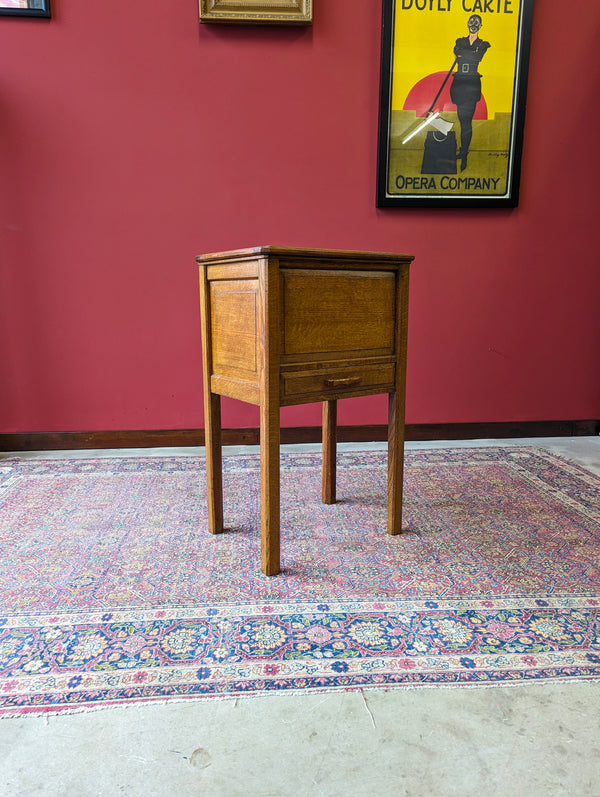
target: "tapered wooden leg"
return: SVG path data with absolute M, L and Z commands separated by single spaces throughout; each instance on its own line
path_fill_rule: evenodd
M 336 455 L 337 433 L 337 400 L 323 401 L 322 422 L 322 502 L 326 504 L 334 504 L 336 501 Z
M 279 403 L 264 402 L 261 407 L 260 422 L 261 487 L 261 546 L 262 572 L 268 576 L 277 575 L 280 571 L 280 434 Z
M 220 395 L 209 393 L 205 398 L 205 442 L 207 486 L 208 522 L 209 531 L 214 534 L 223 532 L 223 501 L 222 468 L 221 419 L 221 399 Z
M 393 535 L 401 533 L 402 529 L 403 472 L 404 462 L 404 412 L 399 406 L 397 392 L 389 393 L 388 426 L 388 520 L 387 529 L 388 533 Z

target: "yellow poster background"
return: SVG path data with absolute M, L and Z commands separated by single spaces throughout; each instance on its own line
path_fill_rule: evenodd
M 409 92 L 418 81 L 430 74 L 450 70 L 454 57 L 453 50 L 456 39 L 468 35 L 467 21 L 473 12 L 479 14 L 484 22 L 478 36 L 491 44 L 481 63 L 483 91 L 490 119 L 497 113 L 510 113 L 512 108 L 520 6 L 520 1 L 493 0 L 489 7 L 501 8 L 501 12 L 464 11 L 463 6 L 471 10 L 475 4 L 472 0 L 435 0 L 432 10 L 428 10 L 430 0 L 427 0 L 427 10 L 418 10 L 414 3 L 408 10 L 402 9 L 402 0 L 397 0 L 394 39 L 392 90 L 392 110 L 401 110 Z M 449 4 L 451 10 L 437 11 L 438 5 L 447 8 Z M 513 13 L 504 13 L 505 8 Z

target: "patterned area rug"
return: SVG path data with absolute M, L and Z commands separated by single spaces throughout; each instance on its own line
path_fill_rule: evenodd
M 550 453 L 531 448 L 407 451 L 403 535 L 386 535 L 386 453 L 339 453 L 337 505 L 321 505 L 319 454 L 282 455 L 282 575 L 268 579 L 260 573 L 259 465 L 257 456 L 225 458 L 225 534 L 213 536 L 207 533 L 203 460 L 198 457 L 0 460 L 0 715 L 88 710 L 109 705 L 258 693 L 447 684 L 500 684 L 549 679 L 600 678 L 600 478 Z

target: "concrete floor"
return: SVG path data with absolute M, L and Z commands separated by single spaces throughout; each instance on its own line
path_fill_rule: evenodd
M 456 688 L 440 687 L 303 695 L 283 695 L 106 709 L 91 713 L 49 718 L 4 719 L 0 721 L 0 796 L 92 797 L 98 795 L 136 797 L 204 795 L 211 797 L 274 797 L 285 796 L 368 797 L 378 795 L 434 797 L 481 795 L 488 797 L 598 797 L 600 793 L 600 684 L 581 682 L 502 687 Z M 555 451 L 600 475 L 600 437 L 410 444 L 411 448 L 457 445 L 534 445 Z M 155 455 L 199 453 L 197 449 L 159 449 Z M 89 451 L 74 453 L 75 457 L 114 453 Z M 117 453 L 134 456 L 152 453 L 144 450 Z

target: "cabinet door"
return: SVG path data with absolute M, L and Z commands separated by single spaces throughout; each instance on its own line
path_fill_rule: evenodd
M 396 276 L 395 272 L 282 269 L 282 356 L 289 361 L 306 361 L 322 359 L 336 359 L 355 356 L 369 357 L 394 354 Z

